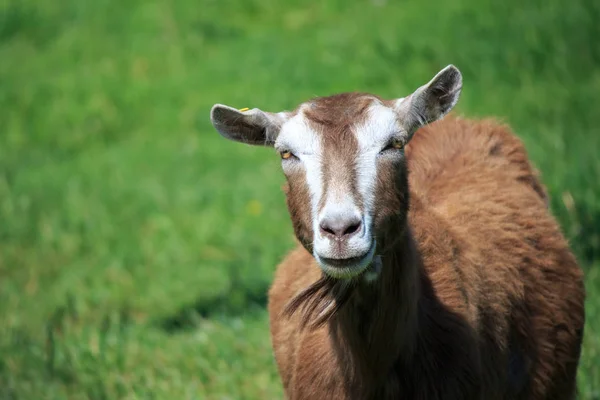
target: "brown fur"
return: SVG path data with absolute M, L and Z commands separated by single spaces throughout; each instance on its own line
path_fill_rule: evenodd
M 301 171 L 294 171 L 293 175 L 288 177 L 288 184 L 283 188 L 286 195 L 287 204 L 293 224 L 294 231 L 296 236 L 304 247 L 310 252 L 312 251 L 312 241 L 313 233 L 310 207 L 310 195 L 308 191 L 308 187 L 305 181 L 305 174 Z
M 383 264 L 379 278 L 370 284 L 360 279 L 346 283 L 324 277 L 304 243 L 291 253 L 279 267 L 268 297 L 272 342 L 287 399 L 575 399 L 575 380 L 584 325 L 582 273 L 548 208 L 545 190 L 530 165 L 523 145 L 507 128 L 490 121 L 476 122 L 449 117 L 419 130 L 406 148 L 406 167 L 382 168 L 379 177 L 376 206 Z M 288 203 L 297 233 L 311 222 L 298 220 L 309 214 L 308 195 L 300 191 L 288 191 Z M 312 232 L 304 232 L 298 238 L 311 238 Z

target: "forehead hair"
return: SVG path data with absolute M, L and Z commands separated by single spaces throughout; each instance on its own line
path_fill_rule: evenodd
M 369 107 L 374 103 L 382 103 L 382 100 L 377 96 L 369 94 L 352 92 L 323 97 L 316 98 L 304 104 L 301 109 L 306 119 L 314 128 L 329 129 L 347 129 L 351 126 L 361 122 L 367 118 Z

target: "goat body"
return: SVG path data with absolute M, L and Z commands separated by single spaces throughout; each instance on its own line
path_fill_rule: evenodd
M 323 281 L 323 273 L 304 246 L 299 246 L 279 266 L 269 294 L 269 307 L 272 344 L 287 397 L 293 399 L 574 399 L 576 390 L 576 376 L 584 325 L 584 290 L 581 271 L 547 206 L 546 192 L 530 164 L 522 143 L 507 128 L 492 121 L 472 121 L 448 117 L 418 130 L 406 148 L 410 205 L 404 224 L 390 228 L 386 238 L 389 245 L 382 255 L 381 273 L 376 281 L 326 282 L 319 303 L 334 303 L 339 300 L 335 285 L 350 285 L 348 298 L 336 313 L 316 328 L 306 324 L 307 314 L 285 312 L 286 306 L 304 290 Z

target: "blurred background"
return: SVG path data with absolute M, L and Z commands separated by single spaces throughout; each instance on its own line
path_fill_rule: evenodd
M 209 109 L 215 103 L 277 111 L 292 108 L 311 97 L 345 91 L 368 91 L 389 98 L 406 96 L 449 63 L 457 65 L 464 73 L 464 90 L 456 112 L 472 118 L 494 116 L 510 124 L 524 141 L 551 194 L 551 205 L 587 276 L 587 326 L 579 379 L 581 399 L 600 399 L 600 97 L 600 3 L 596 0 L 507 0 L 490 3 L 472 0 L 423 1 L 177 0 L 3 0 L 0 4 L 0 399 L 271 399 L 283 396 L 269 340 L 266 295 L 275 266 L 295 244 L 282 192 L 283 176 L 273 150 L 237 145 L 222 139 L 209 124 Z

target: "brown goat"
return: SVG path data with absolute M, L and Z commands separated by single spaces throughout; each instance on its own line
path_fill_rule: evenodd
M 475 122 L 452 117 L 436 122 L 456 104 L 462 87 L 461 73 L 450 65 L 409 97 L 388 101 L 369 94 L 349 93 L 311 100 L 291 112 L 267 113 L 257 109 L 242 111 L 216 104 L 210 113 L 214 126 L 224 137 L 241 142 L 274 146 L 280 154 L 288 184 L 287 203 L 299 245 L 278 268 L 269 296 L 272 344 L 286 395 L 290 399 L 574 399 L 584 322 L 584 290 L 582 274 L 558 226 L 548 210 L 546 192 L 530 164 L 522 142 L 505 127 L 492 121 Z

